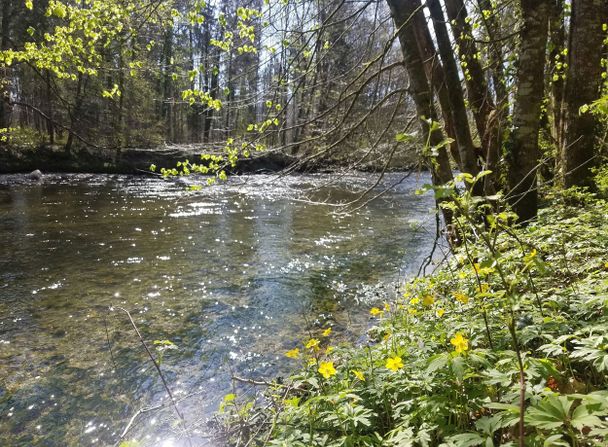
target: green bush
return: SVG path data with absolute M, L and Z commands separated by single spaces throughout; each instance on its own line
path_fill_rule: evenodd
M 576 209 L 562 194 L 553 193 L 551 206 L 542 210 L 537 223 L 524 228 L 512 227 L 513 215 L 507 212 L 489 213 L 484 201 L 465 193 L 447 204 L 459 213 L 456 224 L 464 241 L 444 268 L 431 276 L 410 280 L 396 301 L 370 310 L 377 322 L 366 345 L 333 347 L 329 330 L 285 353 L 298 365 L 299 372 L 286 381 L 268 387 L 264 407 L 232 396 L 223 413 L 228 444 L 248 438 L 250 445 L 289 446 L 516 446 L 523 434 L 527 446 L 606 446 L 608 403 L 608 225 L 608 203 L 579 190 Z M 465 176 L 459 180 L 478 181 Z

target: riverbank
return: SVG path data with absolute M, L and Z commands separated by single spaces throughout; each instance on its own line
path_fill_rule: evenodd
M 285 381 L 271 384 L 257 403 L 229 394 L 221 408 L 225 425 L 222 436 L 227 445 L 318 446 L 472 446 L 517 445 L 524 437 L 528 446 L 605 445 L 608 433 L 608 311 L 608 203 L 586 193 L 570 191 L 551 195 L 536 222 L 525 228 L 512 228 L 509 214 L 501 213 L 488 220 L 488 228 L 477 227 L 477 240 L 469 239 L 440 271 L 408 283 L 398 300 L 370 309 L 370 316 L 376 320 L 366 342 L 358 346 L 333 346 L 330 326 L 281 354 L 291 358 L 297 373 Z
M 199 145 L 170 145 L 154 148 L 124 148 L 120 150 L 115 149 L 83 147 L 66 153 L 63 146 L 44 144 L 26 147 L 0 146 L 0 174 L 13 173 L 28 173 L 38 169 L 42 172 L 61 173 L 138 174 L 148 173 L 151 165 L 168 168 L 174 168 L 178 162 L 200 160 L 201 153 L 222 154 L 217 150 L 210 151 Z M 416 165 L 416 156 L 414 152 L 398 153 L 391 162 L 387 163 L 384 157 L 362 153 L 360 157 L 351 153 L 346 158 L 338 153 L 328 158 L 307 160 L 304 156 L 293 156 L 280 151 L 268 150 L 252 154 L 249 158 L 241 158 L 231 172 L 238 174 L 265 173 L 277 172 L 288 169 L 292 172 L 331 172 L 339 169 L 348 168 L 364 172 L 393 171 L 407 170 Z M 357 158 L 361 161 L 354 165 L 349 161 Z

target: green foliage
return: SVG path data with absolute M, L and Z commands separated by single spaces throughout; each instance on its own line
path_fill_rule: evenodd
M 12 127 L 8 128 L 0 129 L 0 142 L 6 141 L 10 141 L 11 144 L 17 147 L 25 149 L 34 149 L 40 146 L 44 142 L 44 138 L 39 132 L 32 128 L 28 127 Z
M 603 445 L 608 431 L 608 381 L 606 373 L 608 363 L 608 314 L 608 260 L 605 249 L 608 245 L 608 203 L 579 190 L 551 195 L 551 207 L 542 210 L 538 222 L 522 229 L 512 226 L 516 216 L 507 211 L 496 211 L 482 198 L 473 196 L 462 184 L 472 186 L 488 173 L 475 177 L 465 174 L 436 194 L 453 198 L 444 205 L 454 211 L 462 243 L 446 267 L 427 277 L 417 278 L 405 285 L 398 300 L 370 310 L 378 324 L 369 331 L 371 343 L 360 347 L 330 346 L 331 336 L 310 340 L 285 354 L 300 365 L 299 372 L 283 383 L 271 386 L 266 394 L 272 405 L 237 420 L 228 416 L 235 437 L 248 433 L 259 441 L 270 439 L 271 446 L 502 446 L 518 444 L 519 423 L 523 421 L 527 446 Z M 334 373 L 325 377 L 322 365 L 331 364 Z M 257 427 L 260 420 L 273 421 Z M 491 197 L 494 205 L 501 197 Z
M 595 178 L 595 182 L 597 186 L 599 192 L 604 198 L 608 198 L 608 165 L 605 164 L 596 169 L 595 174 L 596 174 Z

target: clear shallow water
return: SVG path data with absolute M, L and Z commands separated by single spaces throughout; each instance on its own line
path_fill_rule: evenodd
M 376 285 L 397 281 L 416 269 L 431 247 L 434 230 L 431 196 L 416 196 L 413 191 L 428 180 L 425 176 L 408 178 L 392 191 L 352 215 L 335 215 L 336 207 L 308 203 L 305 199 L 334 203 L 349 200 L 372 183 L 374 178 L 364 174 L 339 177 L 320 175 L 282 177 L 248 176 L 231 179 L 228 184 L 189 193 L 181 184 L 143 177 L 91 175 L 48 176 L 39 184 L 14 176 L 0 176 L 0 445 L 19 446 L 113 445 L 136 410 L 167 402 L 163 387 L 124 314 L 107 311 L 111 305 L 129 309 L 147 342 L 169 339 L 179 348 L 165 352 L 162 368 L 188 422 L 201 427 L 196 440 L 204 443 L 204 419 L 210 416 L 230 389 L 230 374 L 253 378 L 287 374 L 292 366 L 282 353 L 331 324 L 336 339 L 360 337 L 368 322 L 366 301 L 394 296 L 394 289 Z M 136 419 L 128 437 L 143 440 L 145 445 L 182 446 L 173 424 L 172 408 L 147 413 Z M 393 184 L 403 175 L 391 174 L 382 184 Z M 239 394 L 252 391 L 240 386 Z

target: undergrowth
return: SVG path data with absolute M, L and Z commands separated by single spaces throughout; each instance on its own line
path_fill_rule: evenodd
M 463 242 L 445 266 L 431 276 L 415 279 L 405 285 L 398 300 L 370 310 L 377 324 L 368 332 L 368 342 L 360 346 L 333 346 L 330 328 L 286 353 L 298 367 L 299 372 L 281 383 L 272 383 L 254 403 L 229 394 L 221 408 L 224 441 L 230 445 L 303 447 L 308 446 L 524 446 L 607 446 L 608 384 L 608 202 L 580 190 L 551 193 L 536 222 L 524 228 L 513 226 L 514 216 L 507 212 L 488 213 L 487 203 L 465 192 L 446 204 L 459 216 L 456 223 Z M 478 180 L 464 176 L 459 179 L 472 184 Z

